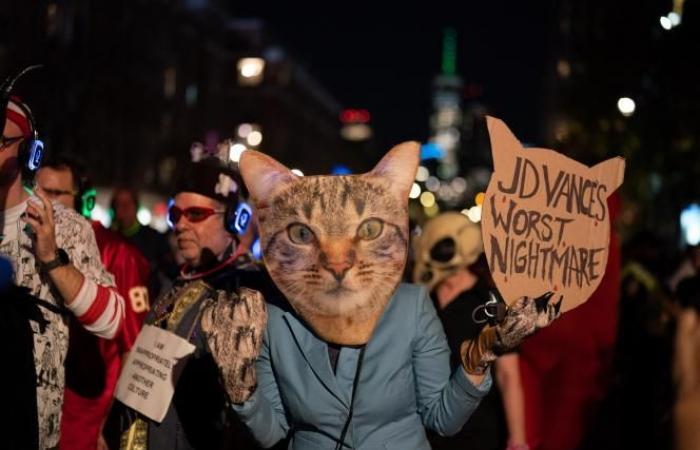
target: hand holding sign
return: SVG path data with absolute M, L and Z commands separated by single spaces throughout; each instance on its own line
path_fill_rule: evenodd
M 600 283 L 607 261 L 610 232 L 607 198 L 622 184 L 625 164 L 622 158 L 612 158 L 590 168 L 552 150 L 536 148 L 525 149 L 502 121 L 488 116 L 487 121 L 494 163 L 494 173 L 488 186 L 483 204 L 482 221 L 482 232 L 487 260 L 495 283 L 507 303 L 512 304 L 519 298 L 536 296 L 547 291 L 553 292 L 557 298 L 563 296 L 562 313 L 585 302 Z
M 562 300 L 560 295 L 555 301 L 553 293 L 549 292 L 536 298 L 522 297 L 508 307 L 504 317 L 495 325 L 485 327 L 476 339 L 466 340 L 461 344 L 460 353 L 462 364 L 467 373 L 477 375 L 483 374 L 491 363 L 499 356 L 516 348 L 520 345 L 524 338 L 547 326 L 560 316 Z

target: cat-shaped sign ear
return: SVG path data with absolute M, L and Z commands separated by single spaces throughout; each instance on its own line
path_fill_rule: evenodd
M 593 178 L 597 180 L 607 187 L 607 196 L 609 196 L 620 187 L 624 179 L 625 161 L 622 157 L 615 157 L 597 164 L 589 169 L 593 176 Z
M 502 120 L 490 116 L 486 116 L 488 130 L 492 151 L 493 163 L 494 171 L 504 172 L 508 172 L 507 167 L 512 166 L 515 159 L 514 155 L 518 154 L 524 150 L 522 144 L 514 135 L 508 127 Z
M 274 159 L 262 153 L 253 150 L 249 150 L 242 153 L 239 164 L 241 175 L 250 194 L 254 204 L 257 207 L 267 204 L 274 194 L 288 184 L 297 181 L 298 177 L 294 174 L 286 167 Z
M 389 180 L 393 191 L 397 194 L 400 201 L 407 201 L 409 193 L 413 184 L 418 167 L 420 158 L 420 146 L 418 142 L 410 141 L 396 145 L 388 152 L 368 175 L 383 178 Z

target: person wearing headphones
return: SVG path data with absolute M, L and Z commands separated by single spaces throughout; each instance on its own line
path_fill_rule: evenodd
M 138 192 L 134 188 L 126 186 L 118 186 L 113 191 L 110 207 L 110 211 L 113 216 L 111 228 L 120 234 L 137 247 L 150 263 L 151 277 L 149 281 L 149 289 L 155 296 L 170 286 L 172 279 L 176 277 L 177 269 L 166 235 L 149 226 L 142 225 L 138 220 L 137 215 L 139 208 Z
M 96 220 L 92 224 L 104 266 L 114 275 L 118 292 L 126 299 L 124 325 L 120 333 L 112 340 L 99 339 L 88 333 L 74 320 L 70 320 L 70 340 L 66 364 L 66 386 L 62 416 L 60 450 L 101 450 L 107 448 L 102 432 L 124 356 L 130 350 L 139 332 L 148 307 L 148 294 L 149 264 L 140 252 L 120 235 L 105 228 Z M 51 199 L 88 217 L 95 204 L 95 190 L 92 186 L 83 165 L 75 158 L 68 155 L 61 155 L 50 158 L 43 163 L 36 176 L 37 189 Z
M 273 284 L 246 256 L 248 251 L 238 238 L 246 233 L 252 212 L 241 199 L 243 184 L 239 174 L 216 157 L 209 157 L 199 161 L 189 163 L 176 186 L 174 198 L 169 211 L 169 221 L 174 230 L 178 251 L 185 262 L 173 287 L 158 298 L 146 318 L 146 323 L 168 331 L 187 340 L 197 348 L 187 361 L 176 383 L 173 397 L 163 420 L 159 423 L 127 409 L 130 426 L 122 435 L 121 448 L 130 449 L 168 450 L 177 448 L 183 450 L 201 449 L 212 450 L 227 448 L 257 448 L 245 434 L 245 428 L 227 406 L 225 389 L 221 382 L 216 365 L 202 335 L 199 317 L 204 306 L 217 299 L 231 295 L 241 286 L 264 291 Z
M 13 266 L 15 284 L 28 289 L 40 307 L 42 317 L 31 323 L 33 334 L 33 350 L 36 372 L 36 402 L 38 425 L 38 449 L 56 448 L 59 444 L 61 411 L 64 393 L 64 363 L 67 353 L 69 333 L 67 316 L 73 314 L 85 329 L 100 337 L 111 339 L 118 334 L 123 324 L 124 300 L 115 288 L 113 277 L 103 267 L 93 231 L 89 223 L 76 212 L 50 200 L 44 193 L 37 191 L 34 196 L 27 185 L 41 161 L 42 147 L 30 109 L 18 97 L 9 97 L 11 83 L 5 83 L 1 89 L 3 97 L 0 106 L 5 117 L 0 144 L 0 216 L 1 230 L 0 255 L 10 260 Z

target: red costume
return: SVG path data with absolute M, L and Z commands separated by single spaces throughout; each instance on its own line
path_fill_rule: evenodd
M 108 271 L 114 275 L 118 291 L 125 300 L 125 315 L 123 325 L 113 340 L 100 339 L 86 332 L 78 322 L 71 321 L 69 350 L 66 362 L 66 385 L 61 426 L 60 450 L 94 450 L 104 421 L 109 409 L 121 366 L 122 355 L 130 350 L 140 330 L 148 304 L 148 298 L 146 288 L 149 276 L 149 264 L 137 249 L 118 234 L 108 230 L 97 222 L 93 222 L 93 227 L 103 264 Z
M 600 284 L 589 300 L 579 307 L 565 314 L 551 325 L 525 340 L 520 348 L 520 366 L 525 405 L 526 436 L 530 448 L 534 450 L 574 449 L 579 446 L 596 411 L 606 392 L 611 374 L 617 326 L 620 278 L 620 251 L 614 225 L 620 209 L 619 194 L 613 194 L 608 201 L 611 218 L 610 248 L 606 271 Z

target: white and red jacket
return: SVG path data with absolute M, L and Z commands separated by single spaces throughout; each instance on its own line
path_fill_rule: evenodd
M 83 274 L 85 280 L 75 299 L 67 306 L 87 330 L 98 336 L 111 339 L 121 330 L 124 314 L 124 300 L 116 291 L 113 278 L 103 267 L 93 231 L 90 223 L 74 211 L 54 202 L 53 206 L 57 245 L 68 253 L 72 264 Z M 34 333 L 34 355 L 37 378 L 37 399 L 40 448 L 58 446 L 64 386 L 64 365 L 68 344 L 68 327 L 66 317 L 43 308 L 40 308 L 47 323 L 43 331 L 38 323 L 30 322 Z M 0 244 L 0 254 L 11 260 L 15 271 L 15 284 L 28 288 L 34 296 L 58 306 L 65 304 L 47 275 L 40 271 L 33 250 L 31 231 L 20 218 L 26 207 L 26 202 L 0 213 L 0 222 L 2 226 L 2 240 Z

